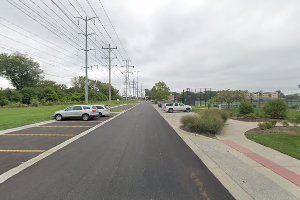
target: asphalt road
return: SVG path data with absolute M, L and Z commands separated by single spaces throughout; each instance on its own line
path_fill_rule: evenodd
M 100 200 L 104 199 L 139 200 L 147 199 L 160 200 L 173 200 L 177 199 L 188 200 L 198 199 L 221 200 L 234 199 L 229 193 L 212 174 L 206 167 L 156 111 L 151 104 L 144 103 L 123 114 L 110 122 L 105 124 L 87 135 L 23 171 L 0 185 L 0 199 L 9 200 L 22 200 L 26 199 L 35 200 L 78 199 L 87 200 L 91 199 Z

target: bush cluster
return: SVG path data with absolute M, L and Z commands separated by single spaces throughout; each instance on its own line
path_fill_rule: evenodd
M 269 122 L 264 122 L 258 123 L 258 127 L 263 130 L 270 129 L 274 127 L 272 123 L 268 121 Z
M 288 108 L 286 104 L 283 100 L 279 99 L 278 99 L 268 102 L 264 108 L 264 111 L 267 116 L 273 119 L 285 119 L 287 115 L 287 112 Z
M 181 120 L 182 123 L 184 128 L 188 129 L 190 131 L 198 133 L 204 133 L 215 134 L 219 133 L 222 129 L 224 125 L 224 123 L 229 117 L 228 113 L 224 111 L 216 110 L 206 110 L 201 113 L 202 114 L 190 116 L 184 116 Z
M 240 104 L 239 109 L 239 113 L 243 115 L 245 115 L 249 114 L 254 113 L 254 109 L 252 104 L 250 104 L 252 103 L 248 101 L 244 101 Z

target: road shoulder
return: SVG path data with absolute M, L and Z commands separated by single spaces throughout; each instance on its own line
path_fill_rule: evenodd
M 180 127 L 180 117 L 189 113 L 165 113 L 154 105 L 154 107 L 183 140 L 195 153 L 204 163 L 207 167 L 220 181 L 236 199 L 296 199 L 299 194 L 299 188 L 286 180 L 283 180 L 283 187 L 277 184 L 276 180 L 280 182 L 282 178 L 275 175 L 276 178 L 269 178 L 271 172 L 259 164 L 248 158 L 216 139 L 208 138 L 200 135 L 196 135 L 182 130 Z

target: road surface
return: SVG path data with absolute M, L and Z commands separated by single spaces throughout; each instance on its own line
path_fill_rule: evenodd
M 149 103 L 143 103 L 122 115 L 107 123 L 87 135 L 23 171 L 0 185 L 0 199 L 9 200 L 22 200 L 26 199 L 35 200 L 54 200 L 58 199 L 83 200 L 93 199 L 98 200 L 141 200 L 145 199 L 162 200 L 191 200 L 195 199 L 214 200 L 225 200 L 234 199 L 229 193 L 190 149 Z

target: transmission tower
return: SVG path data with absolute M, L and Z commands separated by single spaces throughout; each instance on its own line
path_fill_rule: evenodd
M 128 100 L 128 92 L 130 92 L 130 74 L 132 74 L 134 73 L 130 71 L 130 68 L 134 68 L 135 67 L 130 65 L 130 61 L 128 58 L 126 61 L 125 59 L 125 64 L 126 62 L 125 66 L 120 66 L 126 69 L 124 70 L 126 71 L 121 72 L 123 73 L 125 77 L 124 86 L 124 91 L 125 99 Z
M 88 52 L 91 50 L 95 50 L 93 49 L 88 49 L 88 38 L 91 34 L 92 35 L 96 33 L 88 33 L 88 22 L 91 20 L 97 18 L 95 17 L 89 18 L 86 16 L 85 18 L 79 17 L 75 17 L 78 19 L 78 23 L 79 23 L 79 19 L 83 20 L 85 23 L 85 33 L 78 33 L 80 34 L 84 36 L 85 36 L 85 49 L 81 49 L 84 51 L 85 51 L 85 83 L 85 103 L 88 104 L 88 67 Z

